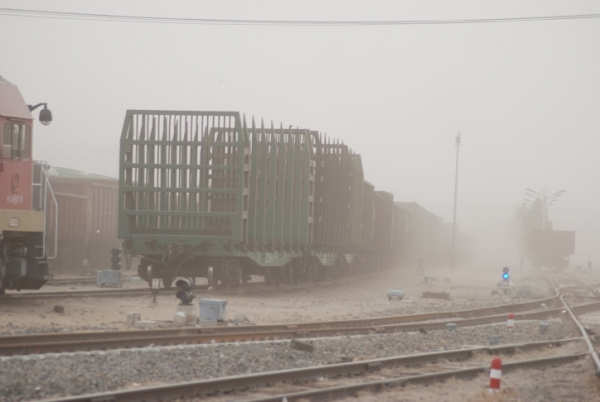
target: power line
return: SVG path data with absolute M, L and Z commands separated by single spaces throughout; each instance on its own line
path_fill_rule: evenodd
M 246 25 L 269 26 L 371 26 L 416 25 L 441 25 L 522 22 L 591 19 L 600 18 L 600 14 L 585 14 L 524 17 L 519 17 L 472 19 L 422 20 L 388 20 L 384 21 L 370 20 L 355 20 L 351 21 L 331 20 L 312 21 L 306 20 L 272 20 L 216 19 L 138 16 L 126 15 L 100 14 L 21 9 L 5 8 L 0 8 L 0 15 L 23 17 L 58 19 L 91 20 L 99 21 L 130 22 L 167 24 L 214 25 Z

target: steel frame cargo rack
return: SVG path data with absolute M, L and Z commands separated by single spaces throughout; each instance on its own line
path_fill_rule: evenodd
M 315 131 L 259 125 L 248 126 L 237 112 L 149 111 L 129 110 L 126 115 L 121 138 L 119 190 L 119 233 L 125 253 L 142 257 L 137 273 L 145 279 L 161 278 L 167 288 L 177 276 L 207 277 L 210 284 L 236 285 L 247 281 L 251 275 L 263 275 L 268 285 L 279 282 L 314 281 L 336 277 L 366 268 L 360 250 L 373 242 L 373 236 L 365 238 L 363 231 L 365 224 L 372 228 L 373 210 L 365 212 L 364 179 L 360 157 L 339 141 L 329 140 Z

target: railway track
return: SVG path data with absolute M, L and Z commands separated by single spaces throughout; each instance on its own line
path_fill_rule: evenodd
M 279 402 L 283 400 L 292 401 L 300 399 L 317 400 L 324 397 L 333 398 L 352 395 L 358 391 L 404 385 L 410 383 L 425 383 L 444 380 L 451 377 L 472 377 L 486 372 L 490 365 L 482 363 L 492 355 L 514 354 L 520 352 L 550 348 L 554 351 L 559 347 L 572 342 L 582 342 L 581 338 L 547 342 L 536 342 L 490 347 L 484 347 L 375 359 L 322 366 L 229 377 L 125 390 L 48 400 L 54 402 L 78 402 L 105 401 L 124 402 L 199 397 L 219 393 L 227 393 L 263 387 L 282 382 L 294 383 L 305 382 L 318 379 L 345 376 L 359 377 L 388 368 L 396 369 L 416 366 L 425 373 L 415 375 L 396 377 L 375 381 L 357 381 L 343 386 L 322 388 L 309 391 L 281 394 L 244 400 Z M 584 358 L 588 354 L 584 352 L 576 352 L 535 359 L 522 360 L 503 364 L 503 370 L 564 364 Z M 422 368 L 426 364 L 434 364 L 444 362 L 445 370 Z M 473 361 L 470 368 L 464 368 L 464 362 Z M 447 371 L 448 365 L 455 366 Z
M 351 320 L 290 324 L 286 325 L 230 326 L 199 328 L 180 328 L 149 330 L 45 334 L 4 336 L 0 345 L 0 355 L 32 354 L 147 347 L 151 345 L 158 346 L 274 340 L 345 335 L 365 335 L 409 331 L 445 329 L 447 324 L 454 323 L 463 327 L 501 322 L 505 321 L 508 312 L 523 311 L 514 315 L 516 320 L 545 319 L 564 316 L 564 308 L 548 308 L 540 309 L 540 300 L 532 302 L 442 313 L 433 313 Z M 600 301 L 574 307 L 575 314 L 592 311 L 600 310 Z M 550 305 L 558 301 L 557 296 L 543 300 Z
M 254 402 L 334 399 L 356 395 L 358 391 L 384 389 L 413 383 L 418 384 L 437 382 L 452 378 L 472 378 L 488 371 L 489 364 L 478 364 L 482 361 L 472 361 L 476 355 L 510 353 L 551 346 L 558 346 L 573 342 L 581 342 L 586 351 L 502 363 L 504 372 L 522 368 L 553 366 L 571 363 L 591 355 L 596 372 L 600 373 L 600 361 L 586 332 L 575 315 L 600 309 L 600 301 L 572 307 L 566 302 L 564 294 L 574 290 L 578 285 L 566 287 L 560 289 L 553 285 L 556 296 L 544 300 L 554 306 L 560 301 L 560 308 L 555 308 L 516 314 L 515 319 L 524 319 L 568 315 L 578 326 L 583 337 L 549 342 L 536 342 L 487 348 L 474 348 L 436 353 L 429 353 L 315 367 L 241 376 L 230 377 L 168 385 L 58 399 L 55 401 L 90 401 L 94 400 L 133 401 L 161 398 L 171 399 L 181 397 L 203 396 L 215 393 L 232 392 L 282 382 L 310 381 L 319 378 L 330 378 L 338 376 L 362 377 L 362 379 L 349 381 L 342 385 L 311 387 L 314 389 L 287 392 L 247 399 Z M 459 312 L 436 313 L 396 317 L 401 323 L 393 322 L 391 317 L 380 318 L 384 323 L 367 325 L 369 320 L 353 320 L 356 327 L 351 327 L 353 331 L 365 331 L 369 333 L 393 330 L 413 330 L 417 328 L 444 328 L 446 321 L 427 322 L 426 319 L 439 320 L 441 315 L 449 314 L 463 326 L 507 319 L 504 314 L 472 318 L 468 316 L 495 309 L 490 308 Z M 417 370 L 422 372 L 394 375 L 375 380 L 365 380 L 364 376 L 387 367 L 412 366 L 421 367 L 425 364 L 444 362 L 441 368 L 439 364 L 430 369 Z M 339 332 L 345 328 L 336 327 L 339 322 L 329 323 L 332 329 L 322 328 L 328 323 L 306 323 L 294 328 L 280 331 L 296 337 L 300 335 L 321 336 L 331 330 Z M 219 336 L 248 336 L 248 333 L 236 333 L 231 329 L 213 329 L 222 333 L 206 334 L 214 340 Z M 540 300 L 521 304 L 521 308 L 540 306 Z M 269 333 L 258 330 L 254 336 Z M 514 305 L 501 308 L 518 307 Z M 309 328 L 299 328 L 304 325 Z
M 46 286 L 64 286 L 80 284 L 94 284 L 97 282 L 97 278 L 92 276 L 84 276 L 86 277 L 66 278 L 54 278 L 49 280 L 46 284 Z
M 577 324 L 582 337 L 546 342 L 535 342 L 484 348 L 473 348 L 395 357 L 274 372 L 140 388 L 56 399 L 52 401 L 137 401 L 160 398 L 168 399 L 234 392 L 251 388 L 256 396 L 252 401 L 313 400 L 332 399 L 354 395 L 362 390 L 376 390 L 413 383 L 430 383 L 451 378 L 472 378 L 489 370 L 489 354 L 517 353 L 528 350 L 557 351 L 565 344 L 577 344 L 581 351 L 529 359 L 504 362 L 502 367 L 505 372 L 520 368 L 553 366 L 572 363 L 591 355 L 598 373 L 600 363 L 591 342 L 584 329 L 578 322 L 576 315 L 600 309 L 600 301 L 570 307 L 563 296 L 575 291 L 583 285 L 570 285 L 559 289 L 554 285 L 556 296 L 525 303 L 469 310 L 356 320 L 307 323 L 286 325 L 167 329 L 159 330 L 35 335 L 3 337 L 1 354 L 42 353 L 61 351 L 87 350 L 194 343 L 298 338 L 356 334 L 379 334 L 398 331 L 413 331 L 421 329 L 440 329 L 450 322 L 456 322 L 460 327 L 505 321 L 507 312 L 522 311 L 514 316 L 518 319 L 543 319 L 560 316 L 563 320 L 569 317 Z M 309 383 L 299 388 L 286 385 L 286 393 L 256 388 L 266 384 L 298 382 Z M 352 377 L 332 384 L 314 383 L 314 378 L 332 378 L 337 376 Z M 380 369 L 397 368 L 390 374 L 380 375 Z M 100 345 L 96 338 L 105 337 Z M 548 307 L 540 310 L 542 302 Z
M 5 300 L 38 299 L 73 298 L 98 297 L 98 298 L 109 297 L 137 297 L 145 295 L 153 296 L 150 287 L 132 289 L 114 288 L 93 289 L 45 292 L 9 293 L 0 296 L 0 301 Z M 367 274 L 360 274 L 332 280 L 313 282 L 307 282 L 292 284 L 285 284 L 267 285 L 262 281 L 251 282 L 230 287 L 220 286 L 210 290 L 211 294 L 226 294 L 247 293 L 269 291 L 282 291 L 295 289 L 312 288 L 319 286 L 326 286 L 369 275 Z M 197 294 L 210 291 L 208 285 L 197 285 L 191 290 Z M 175 294 L 177 290 L 173 288 L 167 289 L 161 288 L 159 294 Z M 65 285 L 67 284 L 84 283 L 78 281 L 71 283 L 66 278 L 61 284 Z M 94 278 L 93 283 L 97 280 Z

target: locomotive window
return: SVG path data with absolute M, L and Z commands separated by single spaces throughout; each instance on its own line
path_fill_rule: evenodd
M 31 139 L 31 126 L 24 124 L 20 124 L 5 122 L 3 126 L 2 135 L 2 158 L 9 159 L 30 159 Z

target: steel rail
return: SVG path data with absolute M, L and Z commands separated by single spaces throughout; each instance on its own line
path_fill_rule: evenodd
M 345 328 L 362 326 L 381 331 L 386 330 L 380 327 L 399 323 L 420 322 L 430 320 L 454 318 L 463 319 L 491 313 L 503 313 L 518 311 L 525 311 L 539 306 L 541 301 L 551 305 L 559 299 L 555 296 L 551 298 L 510 305 L 497 306 L 468 310 L 464 310 L 436 313 L 415 314 L 400 316 L 390 316 L 367 319 L 362 319 L 303 323 L 279 325 L 231 326 L 224 327 L 151 329 L 142 331 L 137 330 L 123 331 L 104 331 L 69 333 L 47 334 L 36 334 L 5 336 L 0 337 L 1 343 L 5 345 L 23 344 L 39 344 L 49 342 L 69 342 L 89 340 L 100 338 L 104 340 L 118 338 L 160 338 L 171 336 L 251 332 L 283 331 L 288 330 L 303 331 L 324 328 Z M 598 310 L 598 302 L 574 307 L 578 314 Z M 542 310 L 536 318 L 545 318 Z M 548 316 L 557 313 L 553 310 L 549 310 Z M 432 329 L 442 327 L 444 323 L 439 324 Z M 494 318 L 489 322 L 495 322 Z
M 151 289 L 147 288 L 141 289 L 113 289 L 91 290 L 62 291 L 52 292 L 37 292 L 13 294 L 7 294 L 0 296 L 0 302 L 7 300 L 38 299 L 63 298 L 75 298 L 98 297 L 128 297 L 132 296 L 137 297 L 147 295 L 152 297 Z M 161 290 L 161 294 L 174 294 L 176 290 Z
M 600 378 L 600 359 L 585 329 L 577 317 L 576 313 L 572 310 L 576 310 L 578 314 L 582 314 L 585 312 L 590 312 L 586 309 L 579 309 L 575 307 L 570 307 L 564 297 L 564 288 L 557 289 L 556 285 L 553 280 L 551 283 L 555 291 L 560 295 L 560 299 L 564 307 L 572 320 L 577 326 L 588 348 L 587 352 L 592 358 L 594 362 L 595 366 L 595 375 Z M 593 290 L 590 286 L 584 283 L 584 286 Z M 579 279 L 575 279 L 581 282 Z
M 483 347 L 382 358 L 362 361 L 269 372 L 239 376 L 222 377 L 214 379 L 194 381 L 124 390 L 44 400 L 47 402 L 84 402 L 101 401 L 124 402 L 155 400 L 170 400 L 182 397 L 200 396 L 218 392 L 226 392 L 287 381 L 297 381 L 314 379 L 320 377 L 333 377 L 343 375 L 356 375 L 363 374 L 384 368 L 437 362 L 444 360 L 466 360 L 478 353 L 487 353 L 491 355 L 516 352 L 553 346 L 561 346 L 567 343 L 581 341 L 581 337 L 562 340 L 514 344 L 491 347 Z M 357 387 L 371 388 L 377 383 L 383 385 L 388 383 L 400 385 L 410 382 L 419 382 L 439 380 L 454 376 L 475 375 L 487 371 L 488 365 L 473 368 L 385 380 L 378 382 L 369 382 L 352 386 Z M 567 363 L 586 356 L 586 352 L 539 359 L 535 359 L 503 364 L 503 369 Z M 272 397 L 277 399 L 263 399 L 280 402 L 284 396 L 290 401 L 296 398 L 295 394 Z M 332 388 L 320 390 L 326 396 Z
M 581 323 L 577 318 L 572 309 L 564 299 L 564 295 L 561 295 L 561 300 L 564 304 L 564 305 L 570 316 L 577 326 L 583 337 L 588 348 L 588 352 L 591 356 L 596 366 L 595 371 L 596 376 L 600 377 L 600 359 L 585 329 Z
M 33 299 L 58 298 L 110 297 L 136 297 L 142 295 L 152 296 L 151 288 L 117 289 L 108 289 L 89 290 L 81 290 L 53 292 L 8 293 L 0 296 L 0 302 L 4 300 Z M 370 274 L 358 274 L 338 279 L 315 282 L 308 282 L 293 284 L 285 284 L 267 285 L 263 282 L 259 281 L 231 287 L 219 286 L 210 291 L 210 294 L 223 294 L 250 293 L 268 290 L 273 291 L 324 286 L 339 283 L 369 275 Z M 209 292 L 209 285 L 197 285 L 191 290 L 194 292 Z M 160 289 L 160 294 L 173 294 L 178 290 L 174 289 Z
M 309 399 L 312 401 L 330 401 L 334 399 L 346 397 L 355 397 L 357 392 L 362 391 L 370 390 L 374 391 L 412 384 L 428 384 L 434 382 L 444 381 L 450 378 L 472 378 L 489 371 L 489 365 L 477 367 L 402 377 L 360 383 L 293 393 L 248 399 L 244 402 L 280 402 L 284 399 L 289 402 Z M 574 354 L 544 358 L 523 360 L 509 363 L 503 362 L 502 367 L 503 374 L 517 369 L 539 367 L 553 366 L 571 363 L 587 356 L 587 353 L 578 353 Z
M 46 286 L 65 286 L 75 284 L 81 284 L 96 283 L 98 278 L 90 276 L 85 277 L 69 278 L 54 278 L 49 280 L 46 284 Z
M 155 336 L 227 333 L 234 332 L 252 332 L 294 330 L 308 330 L 321 328 L 350 327 L 368 327 L 442 319 L 461 319 L 472 318 L 487 314 L 499 314 L 513 312 L 521 312 L 539 308 L 542 303 L 549 305 L 553 304 L 559 299 L 555 296 L 551 298 L 516 304 L 496 306 L 475 309 L 444 312 L 426 313 L 395 316 L 388 316 L 364 319 L 324 321 L 301 323 L 239 326 L 226 326 L 200 328 L 196 327 L 190 328 L 176 328 L 121 331 L 103 331 L 68 333 L 18 335 L 6 336 L 0 336 L 0 340 L 2 344 L 51 342 L 56 340 L 69 341 L 82 340 L 101 337 L 106 338 L 111 338 L 127 336 L 151 337 Z
M 600 296 L 600 291 L 595 287 L 591 284 L 585 282 L 579 278 L 576 277 L 572 274 L 565 274 L 571 279 L 580 283 L 582 287 L 583 286 L 589 290 L 594 295 L 594 299 Z M 597 283 L 596 286 L 598 285 Z
M 0 355 L 28 354 L 129 347 L 146 347 L 150 345 L 162 345 L 195 344 L 210 342 L 230 342 L 286 339 L 301 337 L 383 333 L 389 332 L 442 329 L 451 321 L 463 326 L 471 326 L 499 322 L 505 319 L 504 315 L 499 314 L 474 318 L 468 318 L 479 314 L 502 311 L 507 312 L 538 306 L 539 300 L 518 305 L 509 305 L 441 313 L 433 313 L 354 320 L 304 323 L 284 325 L 240 326 L 198 328 L 177 328 L 150 330 L 109 331 L 49 334 L 17 335 L 0 337 Z M 562 309 L 549 309 L 516 315 L 515 319 L 542 319 L 563 314 Z M 575 312 L 579 314 L 600 309 L 600 301 L 574 307 Z M 429 322 L 424 321 L 452 317 L 460 320 Z
M 367 335 L 420 330 L 437 330 L 446 328 L 446 324 L 453 322 L 463 327 L 487 324 L 506 321 L 506 314 L 465 319 L 460 321 L 451 321 L 423 322 L 383 325 L 367 327 L 343 327 L 300 329 L 288 329 L 242 332 L 224 331 L 220 333 L 207 333 L 158 335 L 149 337 L 143 334 L 143 331 L 130 331 L 126 334 L 112 333 L 108 336 L 103 332 L 94 333 L 94 337 L 71 340 L 61 340 L 59 334 L 52 334 L 53 341 L 41 342 L 32 342 L 36 337 L 29 338 L 29 342 L 20 342 L 17 335 L 0 344 L 0 355 L 14 355 L 69 352 L 126 348 L 141 348 L 151 346 L 191 345 L 195 344 L 214 343 L 261 341 L 315 337 L 321 337 L 345 335 Z M 542 319 L 563 314 L 563 309 L 553 309 L 532 312 L 515 314 L 515 319 L 522 320 Z M 600 309 L 600 303 L 595 303 L 593 309 Z
M 54 292 L 9 293 L 4 295 L 0 295 L 0 302 L 4 300 L 34 299 L 57 298 L 74 298 L 97 297 L 137 297 L 141 295 L 147 295 L 152 298 L 151 288 L 136 288 L 134 289 L 113 289 L 81 290 Z M 338 283 L 368 275 L 354 275 L 340 279 L 325 281 L 301 283 L 292 285 L 282 284 L 268 286 L 261 282 L 252 282 L 247 284 L 229 288 L 223 287 L 219 287 L 212 290 L 210 294 L 230 294 L 270 290 L 271 291 L 294 289 L 300 289 L 310 287 L 316 287 Z M 555 288 L 556 295 L 552 297 L 524 303 L 516 304 L 511 304 L 517 309 L 520 304 L 535 303 L 547 303 L 559 298 Z M 208 292 L 208 285 L 199 285 L 193 288 L 193 292 Z M 574 285 L 561 288 L 564 291 L 575 290 L 587 285 Z M 172 295 L 177 291 L 173 289 L 161 289 L 160 294 Z

